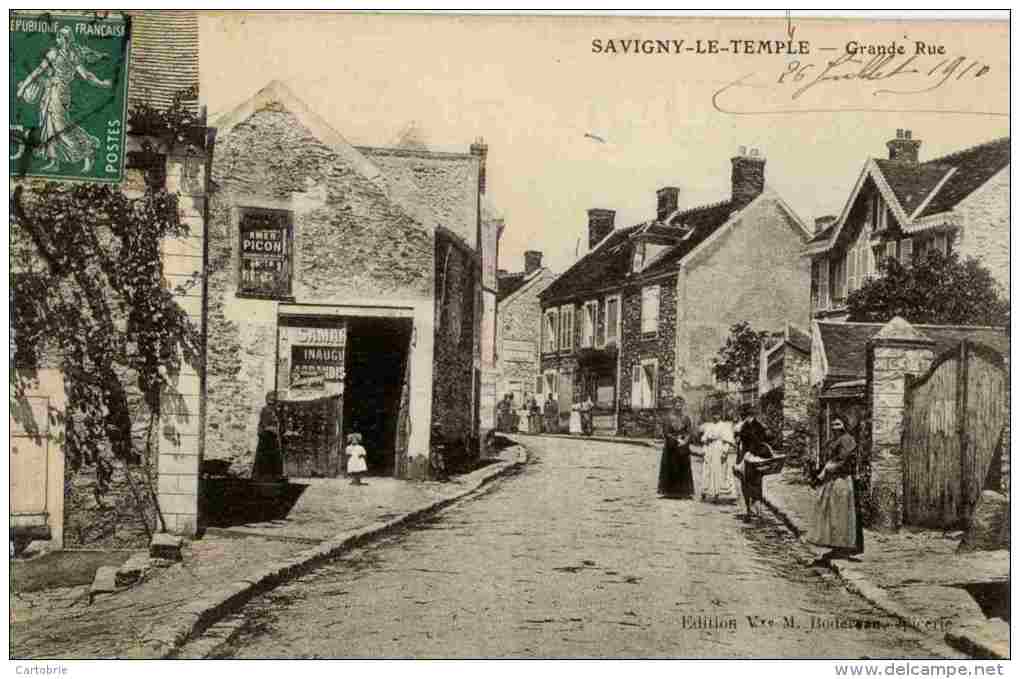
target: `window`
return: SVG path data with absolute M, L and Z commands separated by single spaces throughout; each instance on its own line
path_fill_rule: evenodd
M 558 345 L 558 332 L 559 328 L 558 319 L 558 312 L 556 309 L 546 310 L 545 318 L 544 339 L 544 348 L 546 352 L 555 352 Z
M 537 376 L 535 383 L 535 390 L 536 398 L 540 398 L 546 393 L 548 393 L 544 391 L 544 381 L 543 376 Z
M 595 334 L 597 326 L 598 312 L 598 301 L 589 301 L 584 304 L 582 319 L 581 336 L 581 347 L 591 348 L 594 344 Z
M 574 326 L 573 322 L 574 316 L 574 309 L 572 305 L 560 307 L 560 350 L 569 350 L 573 348 L 574 330 Z
M 939 233 L 935 235 L 934 242 L 934 248 L 944 256 L 948 254 L 948 241 L 945 233 Z
M 897 259 L 897 245 L 896 241 L 888 241 L 884 243 L 884 251 L 883 255 L 885 259 Z
M 634 251 L 632 267 L 633 272 L 640 272 L 643 268 L 645 260 L 645 247 L 643 243 L 639 243 L 634 246 Z
M 547 371 L 544 375 L 544 388 L 539 392 L 543 398 L 543 403 L 545 398 L 552 394 L 552 398 L 555 400 L 558 394 L 558 386 L 557 373 L 554 371 Z
M 900 241 L 900 252 L 901 264 L 904 266 L 908 266 L 912 264 L 913 260 L 913 238 L 905 238 Z
M 830 301 L 829 292 L 829 260 L 824 257 L 819 260 L 819 281 L 818 285 L 819 289 L 818 293 L 819 305 L 820 309 L 828 309 Z
M 619 344 L 620 326 L 620 306 L 621 300 L 620 296 L 615 296 L 606 298 L 605 324 L 604 322 L 602 337 L 602 345 L 611 344 Z
M 656 333 L 658 329 L 659 318 L 660 286 L 650 286 L 642 289 L 641 298 L 641 329 L 642 333 Z
M 285 211 L 256 208 L 241 208 L 239 215 L 239 253 L 238 296 L 271 299 L 290 299 L 292 295 L 292 242 L 293 232 L 291 214 Z
M 657 373 L 658 363 L 657 359 L 645 359 L 639 364 L 632 365 L 632 381 L 631 404 L 632 408 L 640 408 L 647 409 L 656 407 L 657 381 Z

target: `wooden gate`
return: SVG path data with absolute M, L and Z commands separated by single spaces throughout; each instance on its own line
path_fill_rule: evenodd
M 965 340 L 957 347 L 939 356 L 926 373 L 918 378 L 906 377 L 902 444 L 904 496 L 904 524 L 943 528 L 966 526 L 985 484 L 1000 434 L 1008 419 L 1006 392 L 1008 376 L 1001 355 L 994 350 Z
M 283 451 L 285 474 L 293 478 L 336 477 L 341 474 L 341 458 L 342 444 L 340 437 L 342 418 L 342 396 L 336 395 L 301 401 L 280 401 L 285 432 L 283 438 Z

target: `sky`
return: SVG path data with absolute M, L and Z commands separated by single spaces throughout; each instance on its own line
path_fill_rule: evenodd
M 541 250 L 552 269 L 562 272 L 587 250 L 587 208 L 615 208 L 618 228 L 654 217 L 656 188 L 678 186 L 682 208 L 729 198 L 731 158 L 741 146 L 758 148 L 766 158 L 766 180 L 810 226 L 817 216 L 840 213 L 867 157 L 887 157 L 885 142 L 899 129 L 909 129 L 921 142 L 922 161 L 1008 134 L 1008 23 L 836 22 L 821 20 L 597 17 L 449 16 L 239 12 L 203 14 L 201 20 L 201 93 L 211 117 L 233 109 L 275 78 L 282 81 L 352 144 L 391 145 L 410 122 L 418 125 L 432 150 L 462 152 L 479 136 L 488 143 L 487 194 L 507 222 L 500 248 L 500 269 L 521 270 L 524 250 Z M 844 55 L 850 42 L 905 50 L 864 77 L 814 82 L 832 60 Z M 784 54 L 768 54 L 759 41 L 790 41 Z M 829 75 L 861 74 L 862 64 L 839 64 Z M 915 54 L 918 41 L 933 53 Z

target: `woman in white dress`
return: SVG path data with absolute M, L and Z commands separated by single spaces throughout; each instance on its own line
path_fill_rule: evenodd
M 702 500 L 710 499 L 717 500 L 721 494 L 733 494 L 732 476 L 728 473 L 730 455 L 734 453 L 735 436 L 732 423 L 722 420 L 721 415 L 717 413 L 714 417 L 715 421 L 707 422 L 702 425 L 702 452 L 704 456 L 701 494 Z

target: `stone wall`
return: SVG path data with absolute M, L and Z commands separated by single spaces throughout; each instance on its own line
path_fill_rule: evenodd
M 813 447 L 813 433 L 815 427 L 810 415 L 812 395 L 810 372 L 810 356 L 802 353 L 788 344 L 784 350 L 784 365 L 782 417 L 782 444 L 785 454 L 791 457 L 791 461 L 798 462 L 810 458 Z
M 988 268 L 997 282 L 1001 285 L 1003 295 L 1009 300 L 1010 230 L 1010 186 L 1009 165 L 983 186 L 961 202 L 954 211 L 963 216 L 963 232 L 959 236 L 957 245 L 962 256 L 972 256 L 980 258 L 984 266 Z
M 647 284 L 659 286 L 660 292 L 658 329 L 656 333 L 645 334 L 641 332 L 641 313 L 642 287 L 628 287 L 623 292 L 621 319 L 621 341 L 619 365 L 619 410 L 618 431 L 623 436 L 661 436 L 661 412 L 664 407 L 671 407 L 674 394 L 676 333 L 677 329 L 676 275 Z M 642 360 L 658 359 L 658 383 L 656 387 L 656 409 L 644 409 L 632 407 L 632 392 L 631 383 L 634 365 L 640 366 Z
M 475 254 L 455 237 L 441 231 L 436 238 L 436 265 L 437 297 L 435 311 L 435 369 L 433 380 L 432 432 L 442 436 L 447 448 L 448 463 L 456 464 L 470 458 L 476 450 L 477 443 L 473 423 L 475 398 L 474 391 L 474 362 L 473 349 L 477 340 L 475 311 L 477 271 Z
M 934 359 L 934 343 L 929 340 L 903 339 L 891 336 L 887 338 L 877 337 L 869 344 L 866 394 L 870 419 L 870 431 L 868 455 L 870 470 L 870 502 L 874 510 L 872 526 L 882 530 L 896 530 L 902 525 L 903 479 L 901 444 L 904 416 L 905 374 L 919 376 L 926 371 Z
M 414 389 L 411 395 L 413 423 L 410 455 L 427 455 L 428 435 L 432 397 L 430 385 L 432 376 L 433 294 L 436 263 L 433 232 L 416 221 L 389 198 L 384 187 L 364 176 L 350 158 L 318 140 L 298 117 L 278 103 L 270 102 L 218 138 L 208 234 L 208 393 L 206 427 L 206 458 L 241 458 L 255 449 L 258 417 L 266 392 L 276 388 L 276 328 L 280 301 L 238 297 L 239 237 L 238 208 L 255 207 L 285 210 L 291 214 L 293 229 L 293 297 L 297 303 L 348 307 L 406 307 L 414 311 L 415 341 L 410 360 Z

